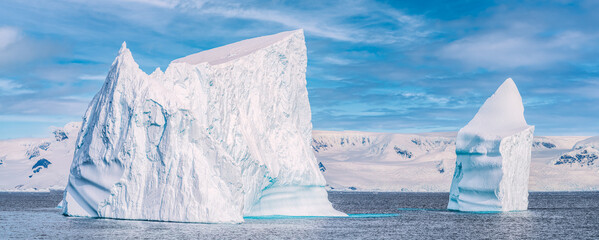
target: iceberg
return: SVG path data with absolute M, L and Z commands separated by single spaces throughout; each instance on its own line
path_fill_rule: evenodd
M 103 85 L 91 102 L 84 116 L 82 126 L 77 142 L 62 205 L 63 214 L 73 216 L 187 222 L 220 223 L 239 223 L 246 216 L 286 215 L 291 216 L 347 216 L 331 207 L 325 187 L 325 181 L 311 148 L 311 115 L 305 76 L 307 59 L 303 29 L 246 40 L 198 53 L 172 61 L 164 72 L 157 68 L 150 76 L 141 70 L 124 42 Z
M 515 84 L 511 78 L 505 81 L 489 99 L 488 98 L 471 121 L 458 132 L 456 143 L 456 153 L 457 157 L 455 170 L 450 190 L 448 209 L 462 211 L 491 212 L 526 210 L 528 206 L 528 185 L 534 127 L 527 124 L 523 114 L 524 110 L 521 97 Z

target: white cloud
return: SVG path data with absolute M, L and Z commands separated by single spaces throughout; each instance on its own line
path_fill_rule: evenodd
M 86 74 L 79 76 L 78 79 L 82 80 L 99 81 L 103 81 L 107 78 L 106 77 L 105 75 L 91 75 Z
M 122 0 L 118 0 L 114 2 L 130 2 L 144 4 L 156 7 L 172 9 L 176 7 L 189 7 L 200 8 L 208 1 L 204 0 Z
M 273 22 L 281 24 L 285 26 L 298 29 L 302 28 L 306 31 L 318 36 L 344 41 L 348 41 L 353 42 L 360 40 L 353 38 L 351 32 L 343 28 L 337 28 L 330 23 L 326 24 L 321 23 L 320 19 L 315 17 L 309 18 L 305 16 L 298 17 L 291 13 L 284 13 L 276 10 L 247 8 L 221 7 L 211 7 L 202 9 L 202 12 L 206 14 L 211 14 L 218 15 L 229 18 L 237 18 Z
M 3 96 L 12 95 L 18 95 L 32 93 L 35 91 L 23 88 L 21 84 L 17 83 L 12 80 L 8 79 L 0 79 L 0 96 L 5 95 Z
M 294 29 L 304 29 L 307 33 L 317 36 L 341 41 L 352 42 L 379 43 L 401 43 L 415 40 L 428 34 L 423 28 L 423 21 L 421 17 L 408 15 L 384 5 L 371 2 L 363 2 L 359 1 L 351 2 L 344 1 L 328 3 L 322 8 L 315 7 L 308 10 L 300 10 L 283 6 L 271 7 L 250 7 L 237 3 L 229 3 L 225 1 L 180 1 L 175 7 L 188 12 L 205 15 L 214 15 L 223 17 L 262 21 L 276 23 Z M 388 31 L 388 24 L 396 25 L 398 30 Z M 356 20 L 351 18 L 368 16 L 366 20 Z M 386 27 L 376 28 L 379 23 Z
M 309 8 L 300 8 L 284 2 L 265 2 L 261 4 L 254 4 L 241 1 L 223 0 L 113 0 L 99 2 L 80 0 L 69 0 L 108 14 L 117 16 L 147 27 L 151 27 L 158 32 L 167 32 L 168 27 L 172 27 L 173 16 L 181 12 L 203 18 L 208 18 L 208 21 L 218 23 L 223 18 L 250 20 L 279 24 L 288 29 L 304 29 L 309 35 L 347 42 L 379 43 L 390 44 L 407 44 L 428 35 L 429 31 L 425 29 L 424 18 L 420 16 L 408 15 L 385 4 L 368 1 L 335 1 L 311 4 Z M 148 6 L 160 9 L 144 9 Z M 236 35 L 244 30 L 238 29 Z M 120 13 L 127 10 L 126 14 Z
M 326 80 L 335 81 L 340 81 L 346 79 L 344 78 L 339 76 L 329 75 L 323 75 L 322 78 Z
M 7 26 L 2 26 L 0 29 L 0 67 L 11 65 L 17 65 L 24 62 L 28 62 L 40 59 L 49 55 L 53 52 L 57 51 L 56 47 L 50 45 L 45 43 L 29 39 L 18 28 Z
M 322 61 L 328 63 L 336 65 L 349 65 L 353 63 L 353 61 L 349 59 L 332 56 L 327 56 L 322 59 Z
M 582 50 L 587 46 L 592 46 L 598 39 L 598 35 L 574 31 L 562 31 L 554 30 L 554 35 L 547 35 L 546 30 L 550 27 L 537 24 L 528 24 L 520 22 L 508 23 L 506 27 L 487 32 L 483 32 L 461 38 L 442 47 L 438 53 L 441 58 L 460 61 L 471 67 L 481 67 L 494 70 L 507 68 L 530 67 L 545 67 L 552 64 L 574 60 L 586 53 Z
M 20 31 L 17 29 L 12 27 L 8 27 L 4 26 L 5 27 L 0 27 L 0 50 L 4 49 L 8 47 L 18 41 L 21 37 Z
M 10 115 L 0 114 L 0 122 L 44 122 L 55 123 L 59 122 L 61 123 L 66 122 L 70 122 L 80 120 L 75 117 L 71 116 L 59 115 Z
M 422 99 L 434 104 L 443 105 L 447 104 L 450 100 L 449 98 L 443 97 L 437 97 L 433 95 L 424 93 L 414 92 L 401 92 L 403 93 L 398 93 L 402 96 L 407 98 L 411 98 Z
M 166 8 L 174 8 L 180 2 L 176 0 L 124 0 L 127 2 L 132 2 L 145 4 L 150 5 L 157 7 Z

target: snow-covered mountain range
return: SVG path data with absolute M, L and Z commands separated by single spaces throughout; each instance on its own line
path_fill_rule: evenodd
M 333 131 L 313 131 L 313 148 L 330 190 L 396 191 L 447 192 L 450 188 L 455 166 L 455 132 L 411 134 L 358 132 L 350 131 L 337 132 Z M 599 168 L 597 148 L 589 147 L 590 143 L 582 144 L 595 138 L 582 136 L 543 136 L 534 138 L 529 185 L 529 191 L 578 191 L 599 190 Z
M 81 123 L 79 122 L 68 123 L 62 128 L 58 128 L 52 131 L 52 137 L 48 138 L 35 138 L 17 139 L 0 141 L 0 191 L 14 191 L 63 190 L 66 186 L 76 141 Z
M 455 166 L 455 132 L 406 134 L 347 131 L 323 131 L 313 130 L 312 147 L 330 190 L 389 191 L 425 191 L 448 192 Z M 78 131 L 81 123 L 69 123 L 64 128 L 56 129 L 53 137 L 40 139 L 17 139 L 0 141 L 0 191 L 24 191 L 63 190 L 66 185 Z M 533 143 L 533 147 L 529 187 L 529 191 L 578 191 L 599 190 L 599 137 L 577 136 L 535 136 Z

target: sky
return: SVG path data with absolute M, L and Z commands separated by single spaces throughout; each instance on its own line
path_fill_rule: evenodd
M 312 111 L 313 128 L 319 130 L 348 130 L 404 133 L 442 131 L 456 131 L 467 124 L 487 98 L 510 76 L 515 81 L 522 95 L 527 123 L 536 126 L 536 135 L 599 135 L 599 13 L 599 1 L 490 1 L 480 0 L 436 1 L 246 1 L 242 2 L 202 0 L 123 0 L 91 1 L 69 0 L 43 1 L 8 1 L 0 1 L 0 139 L 49 136 L 50 131 L 69 122 L 81 120 L 90 100 L 98 92 L 121 45 L 124 40 L 142 69 L 150 74 L 157 66 L 164 70 L 172 60 L 201 51 L 246 39 L 300 28 L 304 29 L 308 51 L 307 85 Z

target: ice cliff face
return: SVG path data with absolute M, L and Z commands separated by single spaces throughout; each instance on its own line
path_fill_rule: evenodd
M 192 55 L 173 61 L 164 73 L 158 69 L 149 76 L 141 71 L 124 44 L 113 64 L 104 85 L 89 105 L 77 143 L 63 205 L 64 215 L 191 222 L 242 222 L 244 216 L 279 215 L 312 216 L 345 215 L 333 209 L 324 187 L 325 183 L 310 145 L 312 125 L 305 78 L 307 58 L 303 30 L 298 30 L 243 41 Z
M 512 79 L 507 79 L 499 88 L 484 104 L 472 120 L 458 132 L 456 144 L 456 167 L 450 191 L 448 209 L 464 211 L 501 211 L 526 210 L 528 205 L 528 187 L 534 126 L 528 126 L 523 116 L 524 109 L 519 91 Z

